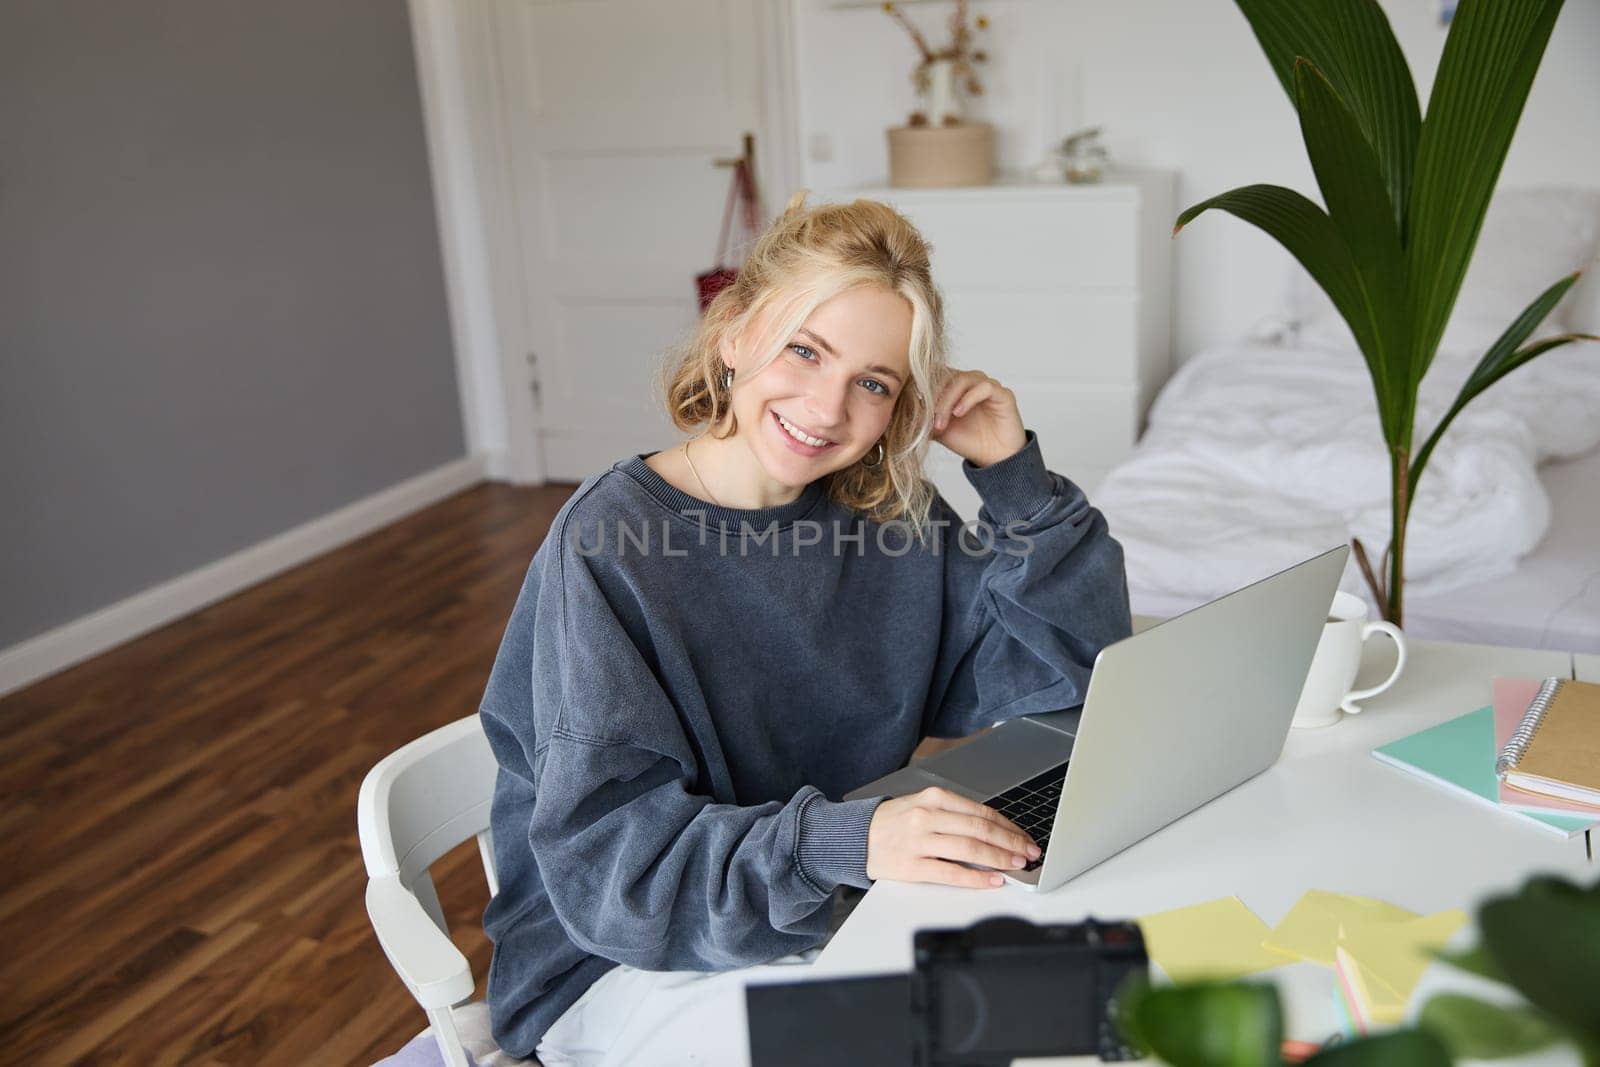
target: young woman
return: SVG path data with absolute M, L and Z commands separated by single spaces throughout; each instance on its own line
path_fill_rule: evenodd
M 978 370 L 953 371 L 946 365 L 943 314 L 925 243 L 903 216 L 874 201 L 806 208 L 802 192 L 755 245 L 733 286 L 719 294 L 664 378 L 667 412 L 682 431 L 704 430 L 676 448 L 628 457 L 580 485 L 534 557 L 494 666 L 480 713 L 500 765 L 491 820 L 501 885 L 484 918 L 495 947 L 488 986 L 493 1031 L 505 1052 L 561 1063 L 719 1062 L 709 1049 L 743 1049 L 742 969 L 812 949 L 827 936 L 834 890 L 884 878 L 989 888 L 1039 854 L 1032 841 L 992 809 L 937 788 L 897 799 L 838 800 L 846 792 L 902 765 L 923 737 L 965 737 L 1005 718 L 1081 705 L 1096 652 L 1131 631 L 1121 549 L 1077 485 L 1046 469 L 1011 391 Z M 956 452 L 983 505 L 977 521 L 964 524 L 921 473 L 930 441 Z

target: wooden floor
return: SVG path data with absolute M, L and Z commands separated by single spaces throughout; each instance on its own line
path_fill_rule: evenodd
M 526 567 L 572 487 L 529 489 L 484 485 L 0 701 L 0 1059 L 7 1063 L 332 1065 L 368 1063 L 394 1051 L 426 1023 L 376 946 L 363 906 L 364 877 L 354 824 L 357 789 L 366 771 L 387 752 L 435 727 L 475 711 Z M 482 979 L 489 957 L 479 921 L 488 890 L 470 844 L 434 868 L 453 935 Z

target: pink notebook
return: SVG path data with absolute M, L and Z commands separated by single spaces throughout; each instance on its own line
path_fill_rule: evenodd
M 1495 678 L 1493 685 L 1493 694 L 1496 753 L 1500 751 L 1514 733 L 1541 685 L 1541 681 L 1515 678 Z M 1547 813 L 1595 816 L 1600 815 L 1600 808 L 1529 792 L 1510 786 L 1501 781 L 1498 785 L 1500 803 L 1517 809 Z

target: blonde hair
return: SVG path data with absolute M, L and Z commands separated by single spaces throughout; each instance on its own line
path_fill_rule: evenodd
M 720 352 L 723 340 L 747 329 L 769 308 L 774 311 L 770 333 L 758 341 L 752 374 L 766 366 L 819 305 L 848 289 L 871 283 L 903 297 L 911 305 L 910 379 L 900 391 L 883 438 L 883 461 L 874 468 L 858 462 L 826 476 L 828 496 L 878 522 L 902 519 L 922 540 L 936 489 L 922 476 L 938 392 L 952 372 L 947 362 L 942 298 L 931 277 L 928 245 L 908 219 L 881 202 L 864 200 L 806 208 L 802 189 L 753 246 L 734 283 L 716 295 L 689 339 L 669 353 L 661 383 L 668 412 L 675 426 L 686 433 L 708 422 L 719 439 L 733 435 L 738 428 L 722 378 L 725 368 Z

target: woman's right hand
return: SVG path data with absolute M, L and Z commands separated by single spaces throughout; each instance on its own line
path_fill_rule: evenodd
M 999 873 L 973 869 L 962 864 L 977 864 L 998 870 L 1018 870 L 1040 855 L 1040 850 L 1023 831 L 992 808 L 940 787 L 931 787 L 913 794 L 883 801 L 875 811 L 869 827 L 866 873 L 872 881 L 884 878 L 912 882 L 929 882 L 976 888 L 1000 886 L 1005 882 Z

